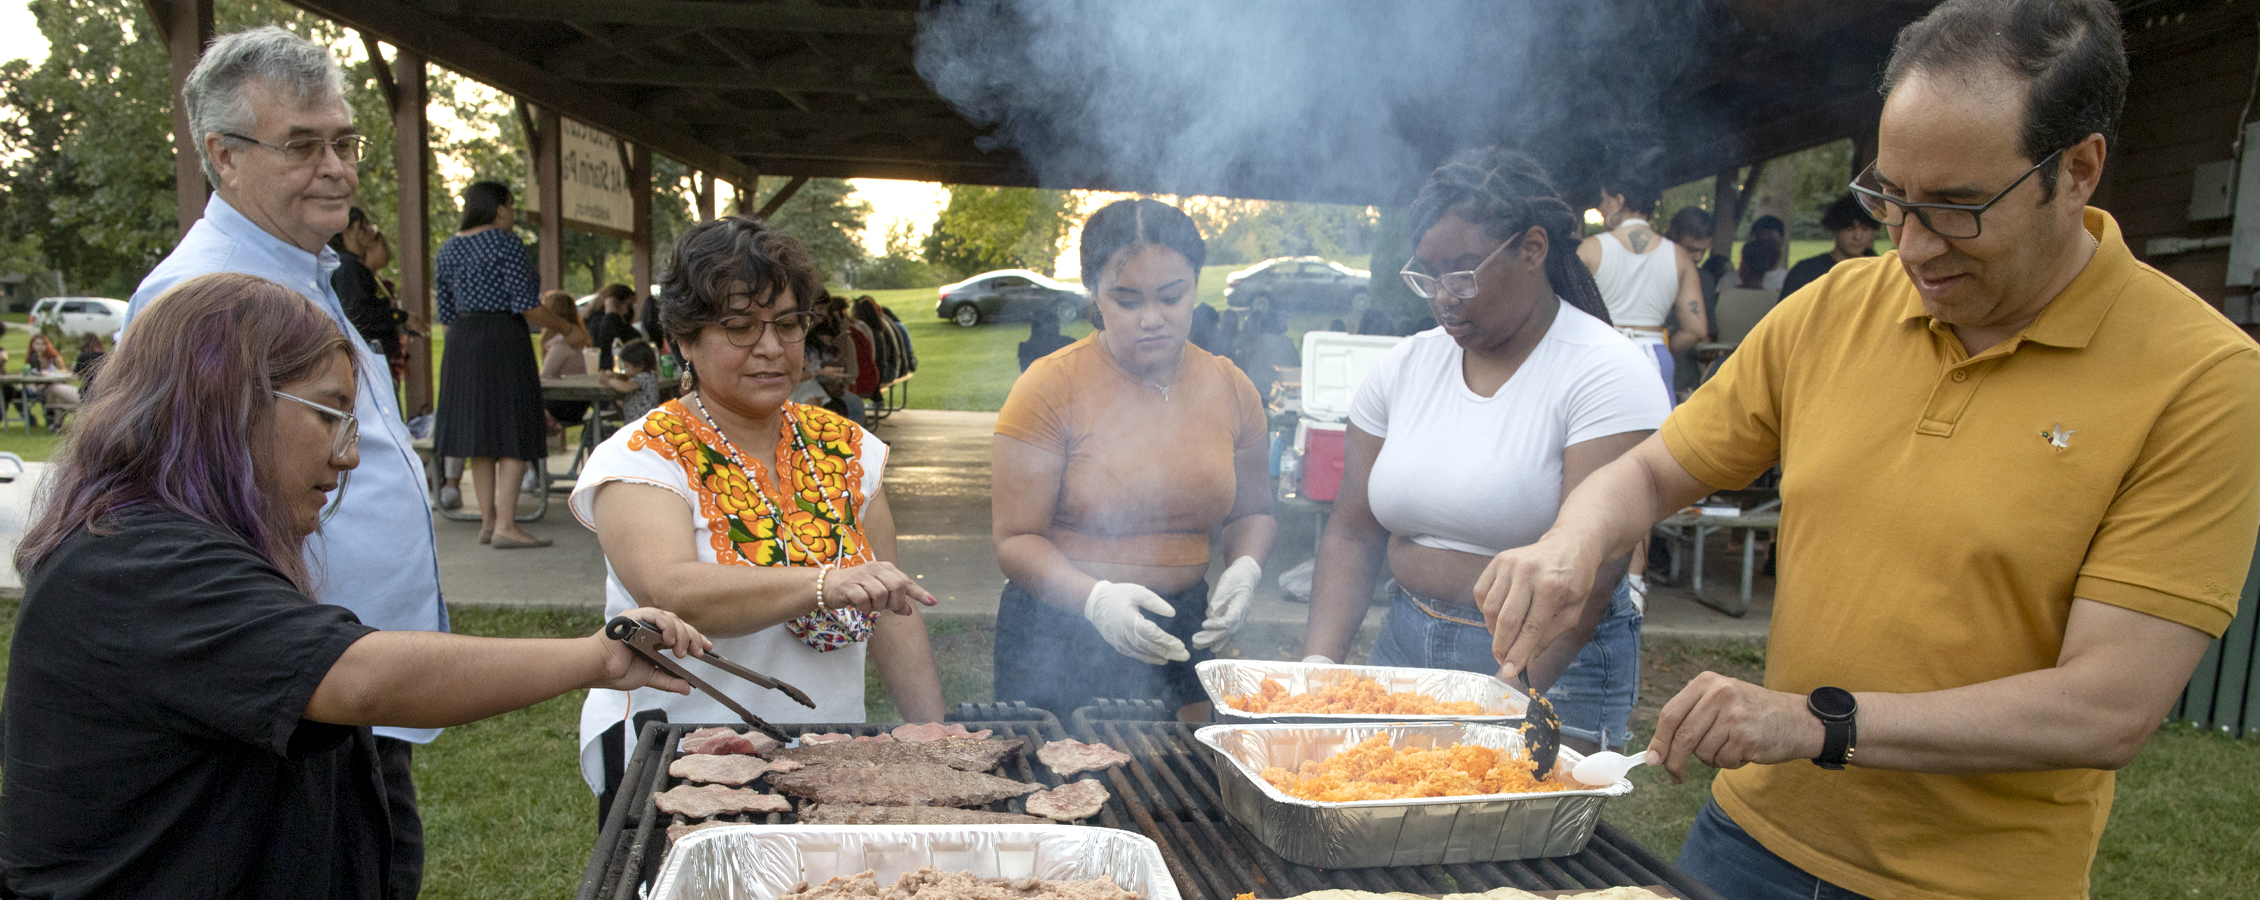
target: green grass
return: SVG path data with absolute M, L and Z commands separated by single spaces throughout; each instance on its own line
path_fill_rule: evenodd
M 991 411 L 1000 409 L 1018 375 L 1017 346 L 1030 335 L 1026 323 L 986 323 L 965 329 L 936 316 L 937 288 L 866 291 L 879 303 L 892 309 L 905 322 L 921 368 L 909 386 L 910 408 Z M 1246 265 L 1204 266 L 1200 278 L 1199 299 L 1221 311 L 1227 308 L 1223 295 L 1226 275 Z M 1325 327 L 1332 318 L 1350 318 L 1348 311 L 1318 311 L 1290 316 L 1288 335 L 1299 344 L 1303 332 Z M 1092 330 L 1087 322 L 1076 322 L 1061 331 L 1070 338 L 1080 338 Z
M 428 854 L 423 896 L 436 900 L 570 897 L 590 856 L 595 836 L 594 802 L 577 771 L 577 724 L 582 691 L 519 711 L 449 730 L 440 740 L 418 751 L 415 762 Z M 2260 890 L 2260 833 L 2241 825 L 2260 804 L 2260 740 L 2237 740 L 2171 723 L 2119 777 L 2116 802 L 2095 863 L 2094 896 L 2116 900 L 2251 896 Z M 1634 770 L 1635 792 L 1608 805 L 1606 818 L 1667 858 L 1675 857 L 1688 825 L 1707 797 L 1713 771 L 1696 763 L 1686 784 L 1673 785 L 1662 772 L 1646 767 Z M 936 621 L 930 625 L 947 703 L 989 700 L 990 631 L 976 622 Z M 570 637 L 592 633 L 602 621 L 596 613 L 453 607 L 452 624 L 458 633 L 505 637 Z M 1694 661 L 1738 668 L 1757 662 L 1755 645 L 1685 645 L 1651 640 L 1647 653 L 1658 662 Z M 867 707 L 872 722 L 893 721 L 893 706 L 871 675 Z M 0 663 L 13 631 L 17 602 L 0 597 Z

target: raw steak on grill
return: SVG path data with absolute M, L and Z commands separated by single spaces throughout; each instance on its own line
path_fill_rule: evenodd
M 1046 820 L 1029 815 L 940 807 L 902 807 L 843 804 L 811 804 L 802 808 L 797 817 L 800 824 L 853 825 L 917 825 L 1044 824 Z
M 1038 752 L 1038 758 L 1064 780 L 1085 771 L 1097 771 L 1129 763 L 1133 758 L 1102 743 L 1084 744 L 1071 738 L 1047 742 Z
M 911 723 L 896 727 L 889 733 L 893 739 L 900 742 L 922 742 L 954 737 L 970 737 L 976 739 L 985 739 L 993 735 L 993 731 L 968 732 L 962 724 Z
M 711 818 L 718 815 L 752 812 L 762 813 L 790 811 L 790 806 L 785 797 L 746 789 L 735 789 L 718 785 L 692 786 L 682 785 L 655 795 L 656 806 L 661 812 L 696 819 Z
M 770 775 L 769 782 L 778 791 L 821 804 L 841 803 L 881 806 L 936 806 L 977 807 L 1038 791 L 1039 786 L 928 762 L 884 765 L 816 765 L 798 773 Z
M 1029 813 L 1062 822 L 1072 822 L 1086 819 L 1097 814 L 1111 795 L 1104 786 L 1094 780 L 1068 782 L 1056 788 L 1032 794 L 1025 803 Z
M 742 754 L 765 755 L 782 745 L 774 739 L 758 732 L 741 734 L 727 727 L 712 727 L 694 731 L 682 739 L 683 752 L 687 754 Z
M 967 737 L 917 742 L 833 742 L 776 751 L 776 758 L 794 760 L 816 766 L 861 765 L 889 765 L 913 763 L 938 764 L 969 772 L 986 772 L 1021 754 L 1027 745 L 1025 739 L 986 740 Z
M 681 757 L 671 763 L 668 770 L 670 776 L 700 783 L 742 786 L 759 778 L 768 767 L 767 762 L 756 756 L 693 754 Z

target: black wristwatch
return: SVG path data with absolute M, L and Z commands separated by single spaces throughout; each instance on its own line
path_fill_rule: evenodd
M 1812 761 L 1823 769 L 1842 770 L 1854 754 L 1857 735 L 1856 721 L 1857 703 L 1852 693 L 1841 688 L 1825 686 L 1816 689 L 1808 695 L 1808 710 L 1823 723 L 1825 731 L 1824 745 L 1821 754 Z

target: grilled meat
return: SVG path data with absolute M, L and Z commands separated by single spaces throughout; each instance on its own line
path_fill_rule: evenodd
M 1133 757 L 1118 751 L 1103 743 L 1083 744 L 1075 739 L 1048 741 L 1037 753 L 1039 760 L 1065 780 L 1085 771 L 1097 771 L 1129 763 Z
M 769 783 L 778 791 L 821 804 L 841 803 L 880 806 L 932 806 L 977 807 L 1035 792 L 1039 786 L 928 762 L 881 765 L 816 765 L 797 773 L 769 775 Z M 883 744 L 869 746 L 896 747 L 919 745 Z
M 776 751 L 773 755 L 776 759 L 793 760 L 816 766 L 861 765 L 938 764 L 968 772 L 988 772 L 1025 751 L 1025 739 L 988 740 L 966 737 L 914 742 L 833 742 Z
M 773 738 L 758 732 L 741 734 L 727 727 L 711 727 L 691 732 L 682 739 L 682 749 L 685 754 L 740 754 L 767 755 L 782 745 Z
M 670 776 L 694 782 L 735 786 L 742 786 L 759 778 L 768 767 L 768 763 L 757 756 L 737 755 L 690 754 L 680 757 L 669 765 L 668 772 Z
M 1036 816 L 942 807 L 871 806 L 848 804 L 810 804 L 799 810 L 798 821 L 802 824 L 848 825 L 934 825 L 1043 824 L 1047 821 Z
M 1097 814 L 1111 795 L 1103 785 L 1093 779 L 1066 783 L 1056 788 L 1032 794 L 1025 803 L 1029 813 L 1062 822 L 1073 822 L 1089 818 Z
M 746 789 L 736 789 L 715 785 L 697 786 L 681 785 L 664 792 L 655 794 L 655 803 L 661 812 L 693 819 L 711 818 L 718 815 L 749 812 L 764 813 L 789 811 L 790 805 L 785 797 Z

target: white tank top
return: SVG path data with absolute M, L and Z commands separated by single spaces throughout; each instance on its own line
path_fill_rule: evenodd
M 1601 238 L 1602 262 L 1594 277 L 1614 325 L 1647 328 L 1661 328 L 1678 294 L 1677 253 L 1671 241 L 1658 237 L 1658 247 L 1644 253 L 1636 253 L 1623 245 L 1613 232 Z

